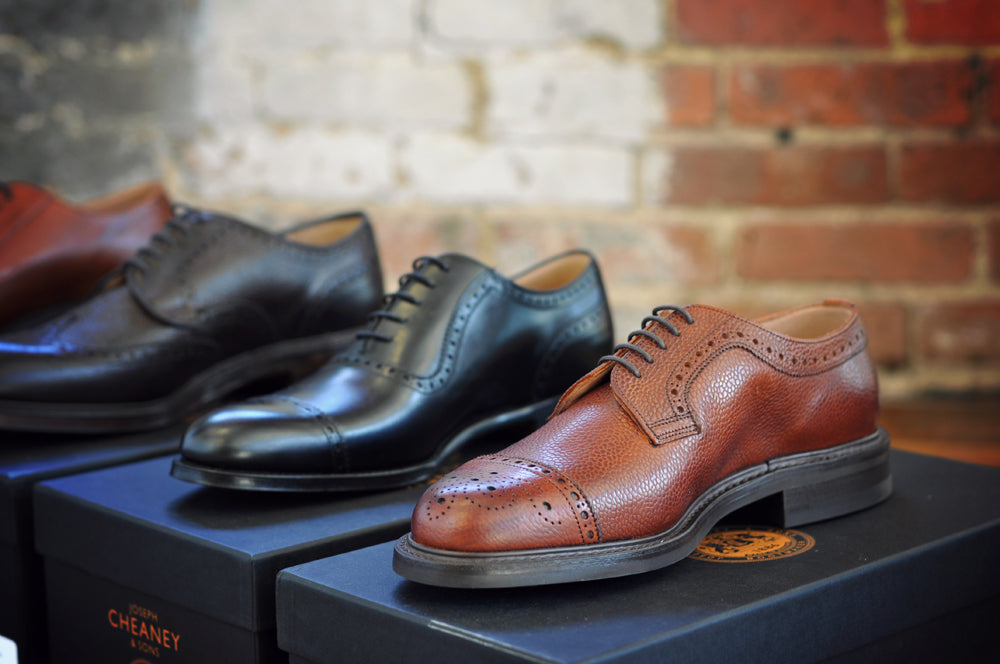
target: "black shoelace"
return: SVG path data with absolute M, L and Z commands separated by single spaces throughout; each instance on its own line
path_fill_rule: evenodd
M 0 181 L 0 194 L 5 200 L 9 201 L 13 200 L 14 195 L 11 187 L 8 183 L 4 181 Z
M 412 270 L 399 278 L 399 290 L 383 297 L 384 308 L 372 312 L 369 316 L 370 323 L 369 328 L 356 333 L 356 339 L 367 339 L 387 343 L 392 341 L 393 337 L 374 331 L 379 321 L 385 319 L 400 324 L 406 324 L 407 319 L 390 310 L 397 300 L 401 300 L 417 306 L 421 304 L 419 300 L 406 290 L 409 284 L 413 282 L 421 283 L 429 288 L 435 288 L 436 284 L 427 277 L 421 270 L 428 265 L 436 266 L 446 273 L 450 270 L 440 259 L 423 255 L 412 262 Z
M 624 357 L 617 355 L 618 351 L 625 350 L 633 352 L 640 356 L 648 364 L 652 364 L 654 360 L 651 354 L 644 349 L 632 343 L 633 338 L 640 336 L 650 339 L 659 349 L 666 350 L 666 344 L 661 338 L 646 329 L 647 324 L 652 322 L 660 325 L 666 329 L 674 336 L 680 336 L 678 329 L 664 317 L 658 315 L 664 311 L 674 311 L 680 313 L 684 318 L 687 324 L 693 324 L 694 319 L 683 307 L 671 305 L 661 305 L 652 310 L 652 315 L 643 318 L 640 328 L 630 333 L 625 342 L 615 346 L 612 354 L 601 357 L 600 362 L 613 361 L 625 367 L 637 378 L 641 378 L 641 373 L 633 363 Z
M 175 205 L 172 210 L 173 216 L 162 229 L 152 236 L 145 246 L 139 249 L 137 253 L 125 261 L 125 265 L 134 268 L 143 274 L 147 274 L 152 264 L 160 257 L 187 236 L 193 224 L 203 221 L 207 216 L 201 211 L 181 205 Z

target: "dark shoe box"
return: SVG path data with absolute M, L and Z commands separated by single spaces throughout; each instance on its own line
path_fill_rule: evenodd
M 410 515 L 423 487 L 380 493 L 337 495 L 258 493 L 205 488 L 169 476 L 171 459 L 156 459 L 39 484 L 36 488 L 36 546 L 44 557 L 51 655 L 54 662 L 91 661 L 110 664 L 146 661 L 153 664 L 287 662 L 276 643 L 275 576 L 284 567 L 394 539 L 408 530 Z
M 44 585 L 41 558 L 34 552 L 34 527 L 32 501 L 32 489 L 36 482 L 176 452 L 183 430 L 182 426 L 145 433 L 111 437 L 81 436 L 0 431 L 0 634 L 15 642 L 21 664 L 46 661 Z
M 278 578 L 278 642 L 297 664 L 342 661 L 567 662 L 621 662 L 1000 661 L 1000 640 L 994 635 L 1000 622 L 1000 470 L 894 451 L 892 458 L 896 492 L 885 502 L 864 512 L 798 528 L 816 540 L 813 547 L 789 558 L 748 562 L 713 562 L 689 558 L 669 568 L 635 576 L 591 582 L 501 590 L 444 589 L 408 582 L 391 571 L 392 542 L 282 570 Z

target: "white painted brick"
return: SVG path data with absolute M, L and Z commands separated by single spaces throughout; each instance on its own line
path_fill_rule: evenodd
M 662 16 L 660 0 L 506 0 L 502 2 L 483 2 L 479 0 L 429 0 L 427 12 L 431 39 L 446 45 L 470 48 L 484 45 L 506 47 L 543 45 L 565 40 L 598 37 L 608 39 L 627 48 L 650 48 L 662 39 Z
M 410 139 L 401 154 L 401 166 L 407 180 L 407 194 L 411 197 L 449 203 L 495 203 L 584 205 L 619 207 L 631 204 L 634 182 L 632 156 L 626 148 L 598 145 L 534 145 L 488 144 L 462 136 L 442 134 L 419 134 Z
M 284 120 L 309 120 L 360 127 L 391 128 L 460 128 L 469 125 L 471 97 L 469 81 L 461 65 L 447 62 L 421 64 L 404 54 L 360 55 L 337 56 L 318 60 L 306 58 L 269 61 L 262 82 L 262 110 L 271 117 Z
M 205 0 L 202 15 L 202 29 L 199 35 L 201 42 L 245 52 L 313 49 L 323 47 L 374 50 L 389 48 L 406 48 L 412 44 L 416 30 L 415 0 L 296 0 L 292 3 L 273 0 Z
M 209 51 L 202 54 L 194 73 L 195 96 L 194 109 L 196 117 L 214 122 L 229 122 L 250 120 L 254 112 L 254 105 L 252 75 L 249 66 L 228 54 L 222 54 L 216 51 Z
M 543 52 L 527 56 L 505 56 L 486 60 L 486 76 L 491 102 L 487 111 L 488 130 L 496 134 L 520 137 L 551 136 L 594 136 L 636 141 L 644 139 L 649 128 L 661 120 L 663 112 L 652 73 L 640 63 L 609 59 L 596 52 L 574 49 L 560 52 Z
M 641 155 L 641 202 L 650 207 L 658 207 L 663 200 L 669 200 L 669 183 L 674 164 L 672 151 L 660 149 L 648 149 Z
M 392 148 L 387 138 L 377 134 L 358 132 L 335 132 L 313 126 L 286 131 L 276 131 L 262 125 L 233 125 L 201 139 L 192 145 L 186 156 L 189 164 L 198 177 L 201 196 L 210 199 L 236 194 L 259 193 L 313 200 L 329 200 L 384 195 L 391 186 L 393 178 L 391 163 Z

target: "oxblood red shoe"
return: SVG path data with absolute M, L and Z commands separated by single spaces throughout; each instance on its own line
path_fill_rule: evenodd
M 24 182 L 0 183 L 0 325 L 18 316 L 87 296 L 101 278 L 112 271 L 148 241 L 172 217 L 171 206 L 161 184 L 148 183 L 78 205 L 71 205 L 42 188 Z
M 745 505 L 773 497 L 779 519 L 786 527 L 834 517 L 875 505 L 891 493 L 888 434 L 877 426 L 878 402 L 876 374 L 867 349 L 867 337 L 853 304 L 831 301 L 778 313 L 754 322 L 709 306 L 659 307 L 616 351 L 564 393 L 546 426 L 498 453 L 473 459 L 432 485 L 414 508 L 411 533 L 396 543 L 395 571 L 416 582 L 455 587 L 497 587 L 546 584 L 620 576 L 661 568 L 687 557 L 720 518 Z

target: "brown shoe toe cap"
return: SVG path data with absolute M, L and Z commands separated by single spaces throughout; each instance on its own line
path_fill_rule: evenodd
M 596 543 L 601 540 L 593 510 L 577 484 L 554 469 L 527 459 L 498 454 L 474 459 L 448 474 L 427 490 L 415 508 L 412 523 L 413 538 L 417 543 L 439 549 L 457 551 L 510 551 Z

